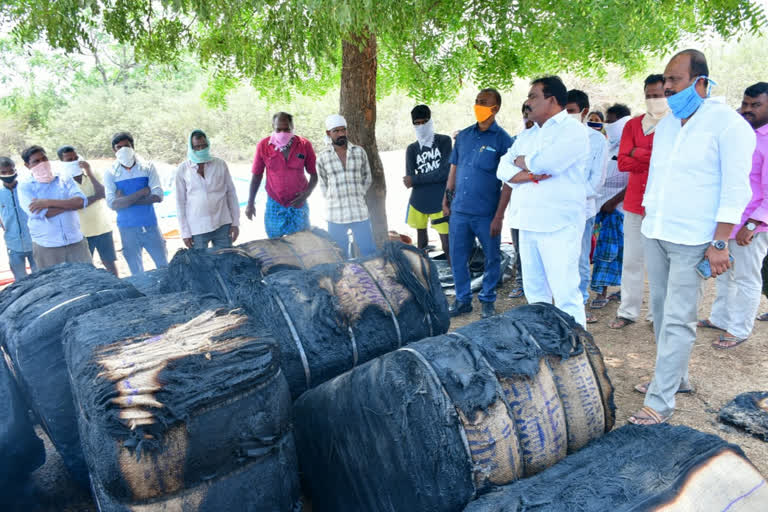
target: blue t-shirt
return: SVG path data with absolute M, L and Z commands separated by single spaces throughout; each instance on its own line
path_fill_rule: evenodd
M 150 162 L 145 162 L 137 160 L 131 170 L 123 168 L 117 161 L 104 173 L 104 185 L 107 205 L 114 210 L 113 203 L 118 190 L 124 196 L 132 194 L 146 187 L 151 188 L 151 194 L 163 199 L 163 192 L 155 165 Z M 157 225 L 157 220 L 153 204 L 147 204 L 139 205 L 135 204 L 128 207 L 117 210 L 117 227 L 149 227 Z
M 450 209 L 459 213 L 488 217 L 494 215 L 498 206 L 502 182 L 496 178 L 496 172 L 500 159 L 512 145 L 513 140 L 508 133 L 495 122 L 487 130 L 480 131 L 477 123 L 462 130 L 457 136 L 450 163 L 457 166 L 454 198 Z

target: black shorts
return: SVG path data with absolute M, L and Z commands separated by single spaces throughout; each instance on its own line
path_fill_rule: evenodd
M 102 262 L 112 262 L 116 261 L 116 253 L 112 233 L 111 231 L 103 234 L 90 237 L 87 237 L 87 242 L 92 256 L 97 249 Z

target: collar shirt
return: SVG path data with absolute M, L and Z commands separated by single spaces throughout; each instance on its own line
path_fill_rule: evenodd
M 5 243 L 7 248 L 15 252 L 28 252 L 32 251 L 32 241 L 27 223 L 28 219 L 26 214 L 19 203 L 19 198 L 18 194 L 19 186 L 18 182 L 11 190 L 0 183 L 0 219 L 3 225 Z
M 367 154 L 362 147 L 349 143 L 347 147 L 346 166 L 342 163 L 333 146 L 329 145 L 317 155 L 317 171 L 322 191 L 327 203 L 327 222 L 343 224 L 367 220 L 369 216 L 365 195 L 371 184 L 372 178 Z
M 518 137 L 515 143 L 499 165 L 498 177 L 505 182 L 521 170 L 512 163 L 517 156 L 523 155 L 528 169 L 535 174 L 548 174 L 552 177 L 537 183 L 529 182 L 511 185 L 518 210 L 512 219 L 512 225 L 518 229 L 537 232 L 553 232 L 571 225 L 582 225 L 585 221 L 586 186 L 585 181 L 585 169 L 590 159 L 589 136 L 584 125 L 571 118 L 564 109 L 540 126 L 536 124 Z
M 450 163 L 456 166 L 454 198 L 450 210 L 461 213 L 486 217 L 493 217 L 498 207 L 501 187 L 501 183 L 496 176 L 499 161 L 512 145 L 512 137 L 494 121 L 487 130 L 481 131 L 477 123 L 460 131 L 451 155 Z
M 85 237 L 91 237 L 101 235 L 112 231 L 113 214 L 107 207 L 105 200 L 101 199 L 93 202 L 83 209 L 77 210 L 79 217 L 81 231 Z M 75 182 L 86 197 L 90 197 L 95 195 L 95 189 L 92 181 L 85 172 L 82 175 L 82 183 L 78 184 Z M 100 176 L 94 176 L 98 180 Z
M 511 158 L 511 151 L 517 141 L 530 137 L 532 133 L 532 129 L 525 129 L 521 132 L 513 137 L 513 144 L 508 153 L 501 158 L 497 171 L 497 178 L 506 186 L 512 189 L 510 197 L 505 214 L 505 223 L 509 229 L 518 229 L 518 206 L 515 192 L 517 188 L 507 181 L 521 170 L 513 165 L 514 158 Z
M 601 195 L 601 190 L 605 182 L 609 155 L 608 142 L 605 136 L 599 132 L 582 124 L 587 132 L 589 141 L 589 146 L 590 150 L 589 159 L 585 171 L 585 180 L 586 206 L 585 213 L 587 219 L 595 216 L 599 207 L 596 203 L 596 199 Z
M 198 165 L 189 160 L 182 163 L 177 169 L 175 182 L 177 211 L 182 238 L 189 238 L 193 236 L 211 232 L 227 224 L 238 226 L 240 214 L 239 205 L 233 181 L 227 165 L 223 160 L 215 157 L 204 165 L 204 177 L 198 173 Z
M 756 145 L 755 150 L 752 156 L 752 168 L 749 176 L 752 196 L 742 216 L 740 223 L 734 227 L 731 238 L 735 238 L 736 235 L 749 218 L 763 222 L 756 228 L 755 232 L 768 232 L 768 123 L 755 130 L 756 138 Z
M 755 132 L 745 120 L 732 109 L 716 99 L 707 99 L 684 125 L 675 116 L 666 116 L 657 125 L 650 164 L 648 181 L 643 202 L 646 214 L 642 224 L 642 232 L 646 237 L 684 245 L 699 245 L 712 241 L 718 222 L 738 224 L 751 196 L 750 181 L 750 170 L 756 142 Z
M 65 200 L 80 196 L 83 200 L 83 207 L 87 207 L 87 198 L 81 191 L 73 179 L 56 176 L 50 183 L 39 183 L 30 176 L 19 184 L 19 200 L 22 208 L 28 217 L 28 225 L 32 240 L 37 245 L 50 248 L 61 247 L 79 242 L 83 239 L 80 227 L 78 213 L 73 210 L 63 212 L 50 218 L 46 217 L 48 208 L 32 214 L 29 208 L 30 203 L 36 199 L 44 199 Z
M 308 183 L 305 172 L 311 175 L 316 173 L 316 155 L 311 144 L 307 139 L 294 135 L 285 149 L 279 150 L 273 145 L 269 143 L 270 137 L 266 137 L 259 142 L 251 169 L 253 175 L 261 175 L 266 171 L 266 189 L 268 196 L 283 206 L 288 207 L 295 198 L 306 190 Z
M 606 169 L 605 180 L 598 196 L 595 201 L 597 211 L 607 202 L 627 187 L 629 180 L 629 174 L 624 172 L 620 172 L 618 166 L 618 162 L 619 144 L 614 147 L 609 147 L 608 151 L 609 157 Z M 617 210 L 623 212 L 623 201 L 617 206 Z
M 124 168 L 118 161 L 114 162 L 111 168 L 104 173 L 104 182 L 106 201 L 108 206 L 114 210 L 113 203 L 118 189 L 125 196 L 132 194 L 146 187 L 150 187 L 150 194 L 159 197 L 162 201 L 163 191 L 158 173 L 153 163 L 141 161 L 137 158 L 134 166 L 129 169 Z M 119 227 L 148 227 L 158 225 L 153 204 L 134 205 L 117 210 L 117 223 Z

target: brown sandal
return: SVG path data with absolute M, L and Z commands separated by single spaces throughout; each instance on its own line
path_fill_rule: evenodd
M 609 328 L 614 329 L 621 329 L 631 324 L 635 323 L 635 321 L 622 317 L 618 316 L 609 324 Z
M 702 319 L 697 322 L 697 327 L 711 329 L 721 331 L 725 331 L 725 329 L 723 329 L 715 325 L 708 319 Z
M 733 348 L 745 342 L 749 338 L 739 338 L 732 336 L 720 335 L 718 341 L 712 343 L 712 346 L 717 349 L 725 350 Z
M 628 419 L 628 422 L 640 426 L 648 426 L 661 424 L 666 422 L 672 417 L 672 413 L 665 416 L 660 414 L 650 407 L 644 406 L 636 413 Z
M 639 384 L 634 387 L 634 391 L 644 394 L 646 394 L 651 383 L 650 381 L 645 383 Z M 676 394 L 691 394 L 695 392 L 695 389 L 692 387 L 688 388 L 679 388 L 676 392 Z

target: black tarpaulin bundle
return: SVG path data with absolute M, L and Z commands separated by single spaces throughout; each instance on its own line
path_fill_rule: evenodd
M 282 270 L 296 270 L 309 269 L 322 264 L 339 263 L 343 261 L 342 253 L 326 231 L 316 228 L 312 228 L 278 238 L 257 240 L 242 244 L 237 247 L 259 263 L 264 276 Z
M 464 327 L 453 333 L 425 339 L 374 359 L 303 394 L 294 405 L 298 448 L 302 469 L 316 511 L 356 510 L 377 511 L 421 510 L 426 511 L 460 511 L 478 492 L 542 471 L 605 432 L 610 404 L 604 402 L 600 386 L 610 387 L 610 381 L 599 382 L 583 346 L 590 338 L 570 317 L 548 305 L 529 305 Z
M 7 352 L 21 391 L 40 419 L 42 425 L 73 477 L 81 483 L 87 483 L 88 477 L 80 446 L 76 417 L 61 342 L 62 329 L 68 320 L 93 309 L 141 295 L 134 287 L 121 281 L 109 273 L 86 264 L 62 264 L 34 273 L 0 293 L 0 341 Z
M 66 355 L 76 403 L 81 411 L 79 422 L 83 448 L 90 469 L 94 492 L 101 511 L 143 510 L 147 507 L 166 510 L 220 511 L 224 510 L 293 511 L 299 501 L 298 469 L 290 422 L 291 401 L 288 387 L 279 365 L 279 349 L 267 330 L 255 323 L 241 310 L 228 308 L 215 297 L 181 293 L 133 299 L 84 314 L 68 322 L 64 334 Z M 104 321 L 111 318 L 121 318 L 119 322 Z
M 732 425 L 745 430 L 756 437 L 768 442 L 768 392 L 746 392 L 738 395 L 721 409 L 719 413 L 719 420 L 724 423 Z
M 687 427 L 663 424 L 654 426 L 627 425 L 591 442 L 587 447 L 534 477 L 524 479 L 486 494 L 467 506 L 464 512 L 565 512 L 610 511 L 616 512 L 673 510 L 677 512 L 763 512 L 768 505 L 768 484 L 738 446 L 727 443 L 717 436 L 700 432 Z
M 45 452 L 42 440 L 37 437 L 28 416 L 28 408 L 17 388 L 6 365 L 4 357 L 0 353 L 0 504 L 8 504 L 14 502 L 13 498 L 29 474 L 45 462 Z

